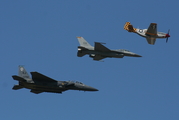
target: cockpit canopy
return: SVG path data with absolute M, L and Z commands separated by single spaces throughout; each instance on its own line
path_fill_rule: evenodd
M 161 32 L 157 32 L 158 34 L 165 35 L 166 33 Z
M 131 52 L 129 50 L 123 49 L 118 49 L 115 51 L 120 51 L 127 52 Z
M 72 80 L 73 81 L 67 81 L 70 82 L 80 84 L 85 85 L 81 82 Z

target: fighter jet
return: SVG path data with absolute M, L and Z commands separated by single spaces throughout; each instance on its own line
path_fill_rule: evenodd
M 137 29 L 133 27 L 130 23 L 131 22 L 126 22 L 124 26 L 124 29 L 128 31 L 129 32 L 137 33 L 139 35 L 143 37 L 145 37 L 149 44 L 154 45 L 156 40 L 156 38 L 166 38 L 166 42 L 168 42 L 168 38 L 171 36 L 169 34 L 170 30 L 168 30 L 168 33 L 158 32 L 157 31 L 157 24 L 155 23 L 151 23 L 149 27 L 147 28 L 149 29 Z
M 100 61 L 105 58 L 107 57 L 112 58 L 123 58 L 124 56 L 137 57 L 141 57 L 141 56 L 135 53 L 131 52 L 127 50 L 122 49 L 112 50 L 109 49 L 103 45 L 101 45 L 105 43 L 103 43 L 95 42 L 95 43 L 94 47 L 89 44 L 83 37 L 77 37 L 78 40 L 80 44 L 80 46 L 78 46 L 78 50 L 77 55 L 79 57 L 81 57 L 87 54 L 90 55 L 88 56 L 94 59 L 92 60 Z
M 18 85 L 14 85 L 13 90 L 18 90 L 24 88 L 30 89 L 31 90 L 30 92 L 37 94 L 44 92 L 59 93 L 61 93 L 67 90 L 71 90 L 88 91 L 98 91 L 98 90 L 92 87 L 86 85 L 80 82 L 76 81 L 58 81 L 41 74 L 42 73 L 34 72 L 30 72 L 32 76 L 32 79 L 28 74 L 23 66 L 19 66 L 19 75 L 13 75 L 12 77 L 13 79 L 18 81 L 19 83 Z

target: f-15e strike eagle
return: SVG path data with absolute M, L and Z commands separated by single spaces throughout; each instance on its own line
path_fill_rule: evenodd
M 32 76 L 32 79 L 26 71 L 24 67 L 20 66 L 19 67 L 19 75 L 13 75 L 12 77 L 13 79 L 18 81 L 19 83 L 18 85 L 14 85 L 13 90 L 17 90 L 23 88 L 31 89 L 30 93 L 31 92 L 37 94 L 44 92 L 58 93 L 62 93 L 63 91 L 70 90 L 90 91 L 98 91 L 98 90 L 92 87 L 86 85 L 80 82 L 68 81 L 58 81 L 41 74 L 37 72 L 30 72 Z
M 78 40 L 80 44 L 80 46 L 78 46 L 78 50 L 77 55 L 79 57 L 81 57 L 87 54 L 90 55 L 88 56 L 93 58 L 93 60 L 99 61 L 103 59 L 108 57 L 111 58 L 123 58 L 124 56 L 137 57 L 143 57 L 135 53 L 131 52 L 127 50 L 122 49 L 112 50 L 109 49 L 103 45 L 101 44 L 103 43 L 95 42 L 95 43 L 94 47 L 89 44 L 83 37 L 77 37 Z
M 124 26 L 124 29 L 128 31 L 129 32 L 137 33 L 139 35 L 143 37 L 145 37 L 149 44 L 154 45 L 156 40 L 156 38 L 166 38 L 166 42 L 168 42 L 168 38 L 171 36 L 169 34 L 170 30 L 168 30 L 168 33 L 158 32 L 157 31 L 157 24 L 155 23 L 151 23 L 149 27 L 147 28 L 149 29 L 137 29 L 133 27 L 130 23 L 131 22 L 126 22 Z

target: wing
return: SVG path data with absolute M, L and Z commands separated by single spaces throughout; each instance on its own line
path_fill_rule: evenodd
M 146 38 L 149 44 L 154 45 L 156 40 L 156 38 Z
M 32 79 L 35 81 L 48 82 L 57 82 L 57 81 L 44 75 L 37 72 L 30 72 L 32 76 Z
M 156 36 L 157 34 L 157 24 L 155 23 L 151 23 L 149 27 L 148 26 L 148 31 L 147 29 L 146 35 L 151 36 Z
M 95 42 L 95 48 L 93 48 L 97 51 L 101 51 L 106 52 L 111 51 L 111 50 L 101 44 L 102 43 Z
M 93 60 L 97 60 L 98 61 L 103 59 L 107 57 L 96 54 L 93 58 Z

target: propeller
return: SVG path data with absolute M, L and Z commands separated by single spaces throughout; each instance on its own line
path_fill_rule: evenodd
M 166 35 L 167 39 L 166 37 L 166 44 L 168 42 L 168 38 L 171 36 L 169 34 L 170 30 L 169 28 L 167 35 L 166 33 Z

